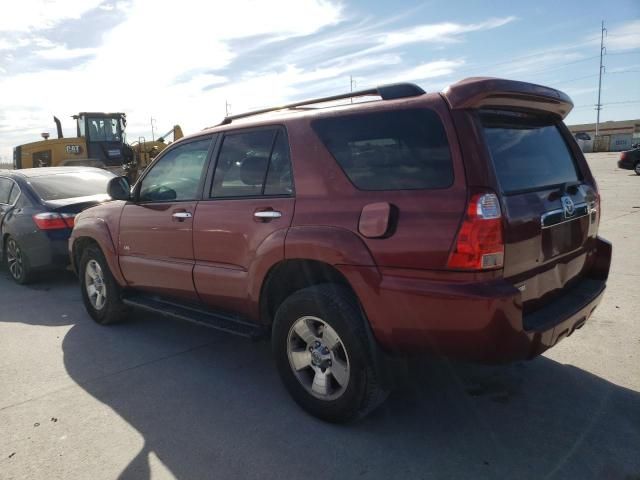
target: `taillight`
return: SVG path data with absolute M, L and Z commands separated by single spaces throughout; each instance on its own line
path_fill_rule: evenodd
M 47 212 L 43 212 L 35 215 L 32 217 L 38 228 L 42 230 L 51 230 L 73 228 L 74 224 L 75 214 Z
M 627 152 L 622 152 L 620 156 L 620 160 L 626 160 L 627 154 Z
M 457 269 L 474 270 L 479 270 L 501 268 L 504 262 L 504 248 L 502 218 L 499 200 L 496 194 L 486 192 L 471 194 L 467 207 L 465 217 L 458 232 L 455 245 L 450 254 L 448 261 L 448 267 Z

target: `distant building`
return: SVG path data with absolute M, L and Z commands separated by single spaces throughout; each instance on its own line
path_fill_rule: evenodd
M 595 135 L 595 123 L 568 126 L 577 141 L 584 152 L 597 151 L 619 151 L 631 149 L 631 144 L 640 143 L 640 119 L 635 120 L 615 121 L 600 122 L 598 139 Z

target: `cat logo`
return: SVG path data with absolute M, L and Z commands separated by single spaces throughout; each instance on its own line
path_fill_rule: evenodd
M 67 154 L 80 154 L 82 150 L 80 145 L 66 145 L 66 147 L 65 149 Z

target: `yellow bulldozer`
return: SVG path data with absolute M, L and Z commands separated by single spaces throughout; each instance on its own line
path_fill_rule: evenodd
M 131 144 L 127 144 L 125 135 L 126 121 L 126 113 L 82 112 L 72 117 L 76 120 L 77 137 L 64 137 L 60 120 L 54 116 L 57 133 L 57 139 L 49 139 L 49 133 L 41 133 L 43 140 L 14 147 L 13 157 L 14 169 L 56 166 L 93 166 L 108 169 L 119 175 L 128 175 L 133 181 L 151 161 L 158 154 L 170 143 L 165 140 L 168 136 L 172 136 L 172 142 L 184 136 L 180 126 L 176 125 L 164 135 L 150 141 L 141 136 Z

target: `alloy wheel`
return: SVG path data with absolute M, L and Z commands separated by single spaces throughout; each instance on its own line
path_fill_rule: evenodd
M 9 271 L 13 278 L 17 280 L 21 279 L 24 273 L 24 261 L 22 252 L 16 241 L 14 239 L 10 238 L 7 243 L 6 252 L 6 258 L 8 266 Z
M 350 375 L 350 366 L 349 357 L 344 345 L 336 331 L 326 322 L 316 317 L 306 316 L 298 319 L 294 322 L 289 332 L 287 340 L 287 354 L 291 368 L 297 379 L 308 392 L 314 396 L 323 400 L 334 400 L 341 396 L 348 386 Z
M 103 271 L 99 263 L 96 260 L 92 259 L 87 262 L 85 269 L 85 287 L 88 298 L 91 304 L 96 310 L 100 310 L 106 305 L 107 293 Z

